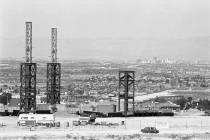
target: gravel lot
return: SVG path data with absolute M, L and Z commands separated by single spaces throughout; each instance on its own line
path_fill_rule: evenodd
M 57 116 L 55 120 L 61 122 L 61 126 L 57 128 L 48 128 L 39 126 L 30 130 L 30 128 L 23 126 L 17 126 L 17 117 L 0 117 L 0 123 L 7 125 L 0 127 L 0 139 L 45 139 L 85 139 L 83 138 L 90 139 L 136 139 L 147 139 L 154 140 L 159 139 L 157 140 L 174 139 L 184 139 L 189 140 L 187 139 L 197 140 L 206 139 L 206 140 L 210 139 L 210 117 L 206 116 L 186 116 L 164 117 L 142 117 L 120 118 L 97 118 L 95 122 L 100 122 L 102 121 L 116 123 L 121 123 L 121 121 L 125 121 L 125 125 L 114 126 L 108 127 L 110 126 L 95 126 L 91 125 L 83 126 L 73 126 L 71 121 L 79 119 L 76 117 L 63 117 Z M 153 126 L 160 130 L 160 134 L 143 134 L 139 131 L 146 126 Z M 70 123 L 70 127 L 66 127 L 66 122 Z

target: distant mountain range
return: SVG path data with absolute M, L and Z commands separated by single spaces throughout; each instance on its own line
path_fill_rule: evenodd
M 62 39 L 58 39 L 58 55 L 59 59 L 96 59 L 119 60 L 127 60 L 141 58 L 157 57 L 164 58 L 181 59 L 206 60 L 210 59 L 210 35 L 205 37 L 196 37 L 190 38 L 169 40 L 146 38 L 110 38 L 104 38 L 92 39 L 84 38 Z M 16 58 L 22 60 L 24 60 L 25 51 L 24 53 L 25 42 L 24 38 L 1 38 L 2 44 L 0 51 L 1 53 L 1 58 Z M 36 59 L 43 59 L 50 60 L 50 54 L 51 44 L 49 38 L 33 38 L 33 57 Z

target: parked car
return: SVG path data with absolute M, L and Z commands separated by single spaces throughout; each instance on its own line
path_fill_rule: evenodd
M 73 126 L 79 126 L 80 125 L 80 121 L 73 121 Z
M 101 125 L 101 123 L 97 122 L 95 122 L 94 125 Z
M 86 121 L 80 121 L 80 124 L 83 126 L 87 125 L 89 123 Z
M 159 133 L 159 129 L 158 131 L 155 127 L 146 127 L 142 129 L 141 128 L 141 132 L 146 133 Z
M 79 118 L 80 124 L 81 125 L 85 125 L 90 124 L 90 117 L 81 117 Z

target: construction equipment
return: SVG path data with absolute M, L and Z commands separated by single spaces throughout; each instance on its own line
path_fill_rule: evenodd
M 122 111 L 120 109 L 120 100 L 123 99 L 124 101 L 124 116 L 127 116 L 128 114 L 128 100 L 131 99 L 132 101 L 133 106 L 132 111 L 133 114 L 134 112 L 134 100 L 135 84 L 135 72 L 133 71 L 119 71 L 119 85 L 118 102 L 118 111 Z M 128 93 L 131 91 L 132 93 L 132 95 Z
M 57 63 L 57 28 L 52 28 L 51 31 L 51 63 L 47 63 L 47 103 L 50 103 L 52 106 L 56 104 L 60 104 L 60 88 L 61 70 L 61 64 L 59 63 Z
M 21 63 L 20 66 L 20 105 L 20 111 L 23 112 L 27 113 L 28 112 L 33 112 L 33 114 L 36 110 L 36 70 L 37 68 L 36 63 L 32 63 L 32 22 L 26 22 L 26 39 L 25 58 L 25 63 Z

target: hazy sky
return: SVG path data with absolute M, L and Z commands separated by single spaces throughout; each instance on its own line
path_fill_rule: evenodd
M 132 59 L 157 56 L 158 57 L 167 58 L 204 59 L 210 59 L 210 0 L 0 0 L 0 51 L 1 57 L 15 57 L 19 58 L 24 57 L 25 37 L 25 21 L 33 21 L 33 57 L 38 58 L 47 58 L 50 54 L 50 28 L 54 27 L 58 27 L 58 57 L 62 59 L 65 58 L 75 59 L 98 58 L 127 59 Z

